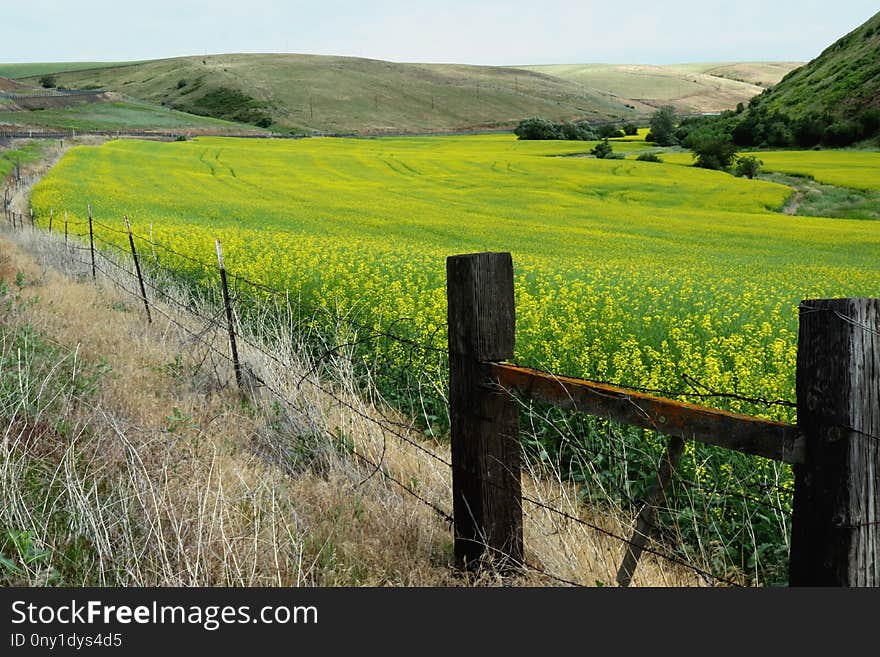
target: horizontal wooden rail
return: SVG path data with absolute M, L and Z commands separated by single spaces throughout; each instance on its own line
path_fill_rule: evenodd
M 623 423 L 657 431 L 664 434 L 697 441 L 792 464 L 803 463 L 805 458 L 804 441 L 797 426 L 699 406 L 645 394 L 609 385 L 554 375 L 505 363 L 490 363 L 487 372 L 502 388 L 512 391 L 525 398 L 612 419 Z

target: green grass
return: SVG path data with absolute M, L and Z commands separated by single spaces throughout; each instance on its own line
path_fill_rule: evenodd
M 0 77 L 15 79 L 74 71 L 87 70 L 136 64 L 142 62 L 56 62 L 38 63 L 29 63 L 0 64 Z
M 0 179 L 10 174 L 17 163 L 26 164 L 38 161 L 42 156 L 44 149 L 44 143 L 36 141 L 29 141 L 22 147 L 15 149 L 0 149 Z
M 619 101 L 583 91 L 577 84 L 551 76 L 514 68 L 432 64 L 404 64 L 357 58 L 306 55 L 221 55 L 158 60 L 137 65 L 57 75 L 58 84 L 80 88 L 91 86 L 115 90 L 147 101 L 199 112 L 200 99 L 220 89 L 235 92 L 261 105 L 278 129 L 298 132 L 363 133 L 480 129 L 515 126 L 522 118 L 539 115 L 556 120 L 583 118 L 601 119 L 635 115 Z
M 0 112 L 0 122 L 15 125 L 77 130 L 162 129 L 212 128 L 237 132 L 241 130 L 254 130 L 253 126 L 246 126 L 209 117 L 198 116 L 143 103 L 119 102 L 99 102 L 59 109 L 51 109 L 11 112 Z
M 761 174 L 761 179 L 788 185 L 796 190 L 786 205 L 785 212 L 799 215 L 855 219 L 880 219 L 880 190 L 860 190 L 822 184 L 807 176 L 799 176 L 776 173 Z

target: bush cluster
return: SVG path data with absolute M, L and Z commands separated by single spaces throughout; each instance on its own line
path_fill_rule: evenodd
M 598 137 L 588 124 L 567 122 L 557 123 L 541 117 L 533 117 L 521 121 L 514 132 L 520 140 L 568 140 L 589 141 L 596 140 Z

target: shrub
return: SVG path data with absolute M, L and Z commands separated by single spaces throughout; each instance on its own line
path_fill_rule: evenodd
M 860 136 L 860 126 L 851 122 L 837 121 L 828 126 L 825 132 L 823 141 L 827 146 L 838 147 L 847 146 L 858 140 Z
M 561 123 L 556 123 L 541 117 L 534 117 L 521 121 L 514 132 L 520 140 L 544 140 L 561 139 L 585 141 L 595 140 L 597 136 L 588 124 L 567 122 Z
M 533 117 L 521 121 L 514 132 L 520 140 L 537 140 L 562 139 L 562 132 L 558 125 L 542 117 Z
M 695 160 L 694 165 L 698 167 L 717 170 L 725 170 L 731 165 L 736 154 L 736 146 L 728 135 L 721 133 L 705 132 L 690 135 L 689 140 L 689 147 Z
M 655 153 L 643 153 L 634 158 L 638 161 L 660 163 L 662 163 L 662 159 Z
M 44 88 L 52 88 L 56 87 L 56 79 L 54 75 L 45 75 L 40 78 L 40 85 Z
M 624 131 L 614 125 L 601 125 L 596 132 L 601 139 L 619 138 L 624 136 Z
M 735 169 L 735 174 L 740 177 L 747 177 L 748 179 L 752 179 L 760 172 L 763 162 L 754 156 L 749 155 L 736 158 Z
M 177 86 L 176 84 L 177 89 L 181 89 L 187 86 L 187 81 L 184 79 L 182 79 L 178 81 Z
M 563 139 L 571 140 L 588 141 L 595 140 L 597 136 L 588 125 L 584 123 L 579 124 L 566 122 L 558 125 L 561 134 Z
M 590 151 L 597 159 L 607 159 L 611 157 L 613 153 L 613 149 L 610 143 L 607 139 L 603 139 Z
M 765 144 L 772 147 L 785 147 L 791 145 L 794 140 L 791 131 L 786 124 L 780 121 L 775 121 L 766 128 L 765 137 Z
M 635 124 L 631 122 L 626 122 L 622 127 L 624 134 L 628 136 L 633 136 L 638 134 L 638 128 Z

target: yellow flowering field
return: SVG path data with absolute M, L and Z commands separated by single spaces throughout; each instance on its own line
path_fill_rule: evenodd
M 364 323 L 443 348 L 445 344 L 445 259 L 448 255 L 488 250 L 512 252 L 516 277 L 518 362 L 564 374 L 674 392 L 722 392 L 773 400 L 794 400 L 798 302 L 809 298 L 880 295 L 880 233 L 875 222 L 780 215 L 777 211 L 792 191 L 784 186 L 691 167 L 571 156 L 588 154 L 593 143 L 519 141 L 509 135 L 356 139 L 250 140 L 208 138 L 172 143 L 127 140 L 73 149 L 34 190 L 32 201 L 40 224 L 66 210 L 73 221 L 83 221 L 90 202 L 97 221 L 120 229 L 127 214 L 137 234 L 154 240 L 210 265 L 214 260 L 214 238 L 221 238 L 229 271 L 291 293 L 306 305 L 351 314 Z M 725 452 L 717 461 L 689 442 L 682 467 L 692 518 L 671 520 L 682 534 L 710 525 L 721 541 L 702 536 L 682 541 L 691 545 L 722 544 L 732 564 L 756 571 L 764 581 L 784 580 L 786 515 L 790 502 L 791 472 L 770 462 Z M 603 474 L 634 496 L 651 482 L 645 474 L 662 452 L 663 440 L 649 433 L 616 431 L 608 447 L 632 465 L 617 471 L 610 456 Z M 790 422 L 795 419 L 792 407 L 755 405 L 724 397 L 701 402 Z M 772 484 L 777 515 L 756 514 L 748 481 Z M 161 263 L 216 283 L 216 275 L 157 248 Z M 393 342 L 375 346 L 409 372 L 419 366 L 404 346 Z M 864 153 L 835 154 L 840 167 L 863 170 Z M 422 364 L 442 389 L 443 367 L 427 354 Z M 618 141 L 613 148 L 623 153 L 645 149 L 642 141 Z M 97 228 L 98 236 L 127 248 L 125 235 Z M 711 491 L 734 490 L 746 501 L 739 507 Z M 806 169 L 831 153 L 804 153 Z M 581 436 L 602 434 L 601 425 L 588 425 Z
M 789 151 L 760 151 L 753 154 L 763 162 L 763 168 L 768 171 L 790 174 L 810 176 L 821 183 L 862 190 L 880 190 L 880 151 L 833 150 L 805 151 L 791 150 Z M 680 164 L 693 164 L 693 159 L 689 153 L 675 153 L 662 156 L 665 162 Z
M 880 295 L 880 234 L 871 222 L 785 216 L 772 211 L 784 204 L 789 188 L 699 169 L 622 160 L 551 156 L 588 152 L 593 144 L 573 142 L 525 142 L 506 135 L 485 136 L 364 139 L 248 140 L 205 138 L 175 144 L 128 140 L 72 150 L 33 192 L 33 205 L 40 218 L 67 210 L 73 219 L 83 219 L 89 202 L 98 221 L 120 227 L 126 213 L 138 234 L 148 235 L 151 222 L 155 240 L 211 263 L 214 237 L 223 239 L 229 271 L 303 296 L 310 304 L 359 309 L 381 323 L 408 316 L 413 333 L 443 344 L 445 256 L 492 249 L 512 252 L 517 276 L 518 360 L 561 373 L 674 391 L 682 389 L 681 374 L 688 374 L 712 389 L 768 398 L 793 398 L 797 303 L 803 298 Z M 123 235 L 107 233 L 101 237 L 125 244 Z M 789 416 L 785 409 L 769 409 L 770 416 Z

